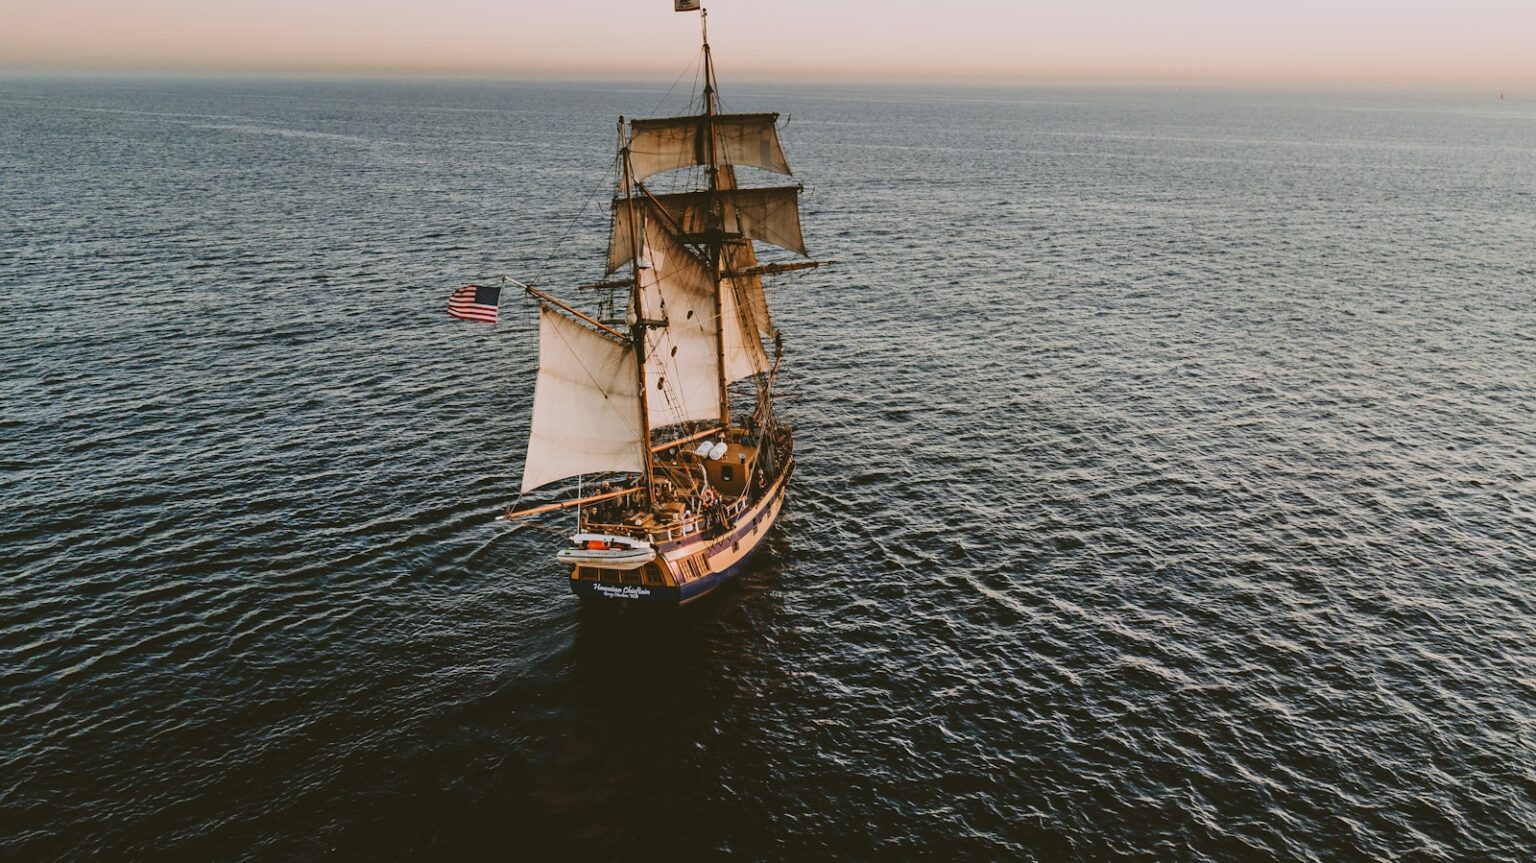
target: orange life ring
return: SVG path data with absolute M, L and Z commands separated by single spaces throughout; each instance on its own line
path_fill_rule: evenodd
M 705 487 L 700 494 L 700 501 L 705 506 L 711 506 L 718 502 L 719 496 L 717 492 L 711 487 Z

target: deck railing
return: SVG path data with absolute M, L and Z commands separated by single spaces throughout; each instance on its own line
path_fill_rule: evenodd
M 751 502 L 748 498 L 742 497 L 726 505 L 717 513 L 707 512 L 698 514 L 681 523 L 645 524 L 609 523 L 589 521 L 585 524 L 585 530 L 646 539 L 653 541 L 666 541 L 701 532 L 707 533 L 713 521 L 719 524 L 720 533 L 732 526 L 731 521 L 750 506 Z

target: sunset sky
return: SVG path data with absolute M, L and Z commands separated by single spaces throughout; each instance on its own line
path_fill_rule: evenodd
M 925 80 L 1006 79 L 1033 81 L 1422 85 L 1511 87 L 1536 84 L 1536 0 L 1278 0 L 1260 3 L 1237 0 L 972 0 L 966 3 L 905 0 L 714 0 L 710 24 L 723 72 L 738 78 L 808 77 Z M 674 13 L 666 0 L 0 0 L 0 69 L 98 69 L 259 72 L 416 73 L 553 77 L 674 76 L 691 62 L 697 37 L 697 13 Z

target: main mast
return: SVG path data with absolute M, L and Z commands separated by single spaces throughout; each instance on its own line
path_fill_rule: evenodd
M 706 230 L 710 272 L 713 287 L 718 381 L 719 415 L 722 429 L 729 428 L 729 390 L 725 362 L 725 325 L 722 300 L 721 259 L 723 243 L 723 217 L 719 194 L 719 170 L 714 119 L 716 114 L 715 79 L 711 50 L 707 36 L 707 10 L 701 10 L 701 24 L 704 58 L 704 100 L 708 187 L 708 197 Z

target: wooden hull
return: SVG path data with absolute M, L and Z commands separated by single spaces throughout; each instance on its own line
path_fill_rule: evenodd
M 779 517 L 794 464 L 791 456 L 776 480 L 758 499 L 737 515 L 732 527 L 722 532 L 701 533 L 656 543 L 657 559 L 637 573 L 623 573 L 579 567 L 573 568 L 570 580 L 571 591 L 585 599 L 617 604 L 632 604 L 676 608 L 695 602 L 715 591 L 744 569 Z

